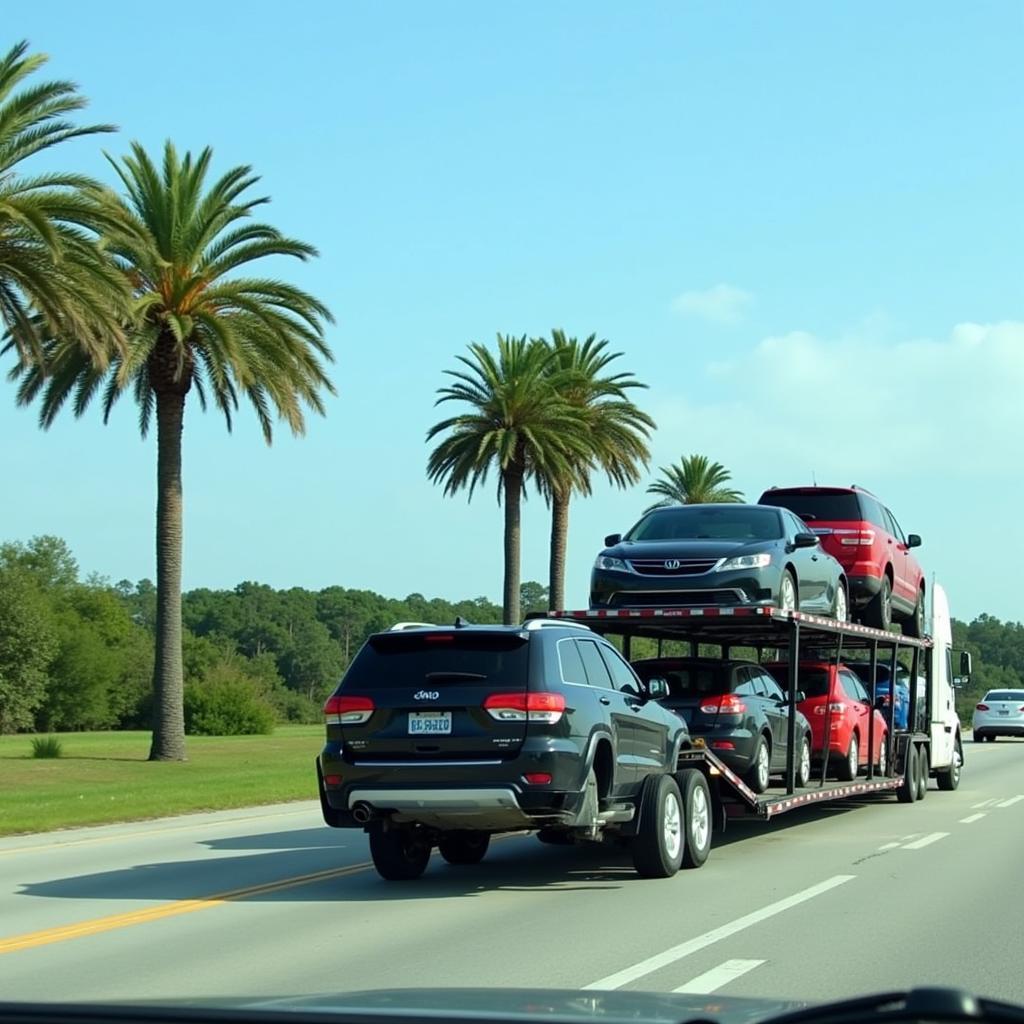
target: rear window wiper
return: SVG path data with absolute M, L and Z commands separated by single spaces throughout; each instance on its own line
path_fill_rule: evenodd
M 427 680 L 435 681 L 444 679 L 451 680 L 465 680 L 480 681 L 488 678 L 487 674 L 473 672 L 455 671 L 435 671 L 424 674 Z

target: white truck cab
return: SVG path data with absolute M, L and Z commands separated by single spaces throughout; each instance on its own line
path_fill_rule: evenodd
M 943 588 L 934 584 L 931 591 L 930 633 L 934 644 L 930 652 L 932 681 L 929 715 L 930 750 L 930 773 L 937 779 L 940 789 L 956 789 L 959 783 L 963 760 L 961 725 L 956 709 L 954 682 L 952 636 L 952 625 L 948 599 Z M 970 675 L 970 655 L 962 654 L 959 675 Z

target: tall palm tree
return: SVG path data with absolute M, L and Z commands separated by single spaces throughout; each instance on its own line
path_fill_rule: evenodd
M 48 62 L 45 54 L 27 55 L 28 45 L 23 40 L 0 57 L 0 327 L 23 362 L 40 358 L 42 345 L 41 321 L 51 331 L 61 330 L 78 341 L 94 360 L 104 363 L 110 341 L 120 341 L 119 319 L 129 298 L 123 277 L 95 245 L 96 232 L 102 225 L 103 215 L 89 194 L 95 183 L 81 174 L 55 173 L 27 176 L 20 172 L 22 162 L 47 149 L 74 138 L 115 130 L 109 125 L 77 126 L 65 118 L 88 104 L 71 81 L 54 81 L 27 84 L 27 79 Z
M 566 467 L 568 471 L 563 476 L 547 475 L 539 477 L 538 483 L 551 508 L 549 583 L 549 605 L 558 611 L 564 607 L 565 568 L 570 500 L 574 493 L 591 494 L 591 475 L 596 470 L 605 473 L 611 482 L 620 487 L 636 484 L 649 459 L 647 440 L 655 422 L 628 399 L 630 389 L 647 388 L 629 372 L 608 373 L 608 366 L 622 355 L 606 351 L 609 343 L 592 334 L 581 343 L 575 338 L 567 338 L 562 330 L 554 330 L 549 344 L 554 356 L 550 371 L 552 384 L 565 400 L 581 414 L 584 454 Z
M 663 496 L 661 500 L 647 510 L 673 504 L 690 504 L 726 502 L 743 502 L 743 493 L 725 486 L 731 479 L 730 473 L 719 462 L 712 462 L 705 456 L 697 454 L 682 457 L 678 464 L 659 468 L 663 478 L 647 487 L 647 493 Z
M 456 382 L 439 390 L 438 405 L 451 401 L 464 403 L 469 409 L 436 424 L 426 433 L 429 441 L 444 435 L 428 457 L 428 478 L 443 484 L 446 496 L 468 487 L 470 499 L 477 485 L 485 483 L 492 468 L 498 475 L 498 498 L 504 508 L 504 564 L 503 615 L 506 625 L 520 622 L 521 503 L 526 480 L 532 476 L 563 476 L 585 455 L 579 413 L 562 398 L 551 383 L 551 369 L 557 355 L 542 341 L 498 335 L 496 354 L 476 342 L 469 346 L 470 355 L 457 357 L 464 368 L 446 371 Z
M 229 431 L 242 394 L 250 401 L 268 444 L 272 441 L 272 412 L 276 412 L 296 436 L 304 433 L 304 406 L 323 414 L 321 391 L 335 393 L 323 366 L 332 357 L 323 337 L 331 313 L 316 298 L 280 280 L 236 275 L 240 268 L 265 257 L 286 256 L 306 260 L 316 254 L 312 246 L 285 237 L 271 226 L 248 220 L 255 208 L 269 200 L 245 194 L 258 180 L 247 166 L 235 167 L 211 183 L 207 182 L 212 150 L 180 156 L 168 141 L 160 170 L 138 143 L 121 162 L 111 161 L 126 191 L 122 198 L 109 194 L 105 200 L 110 225 L 103 240 L 112 258 L 130 283 L 134 297 L 133 316 L 127 326 L 127 349 L 111 352 L 109 368 L 101 369 L 62 333 L 43 342 L 48 374 L 35 365 L 22 366 L 18 400 L 22 405 L 41 398 L 40 425 L 48 428 L 67 399 L 80 417 L 101 389 L 104 422 L 121 395 L 129 389 L 138 405 L 140 431 L 145 436 L 155 415 L 157 439 L 157 594 L 154 729 L 150 760 L 184 759 L 182 697 L 181 596 L 182 513 L 181 444 L 186 398 L 193 389 L 202 410 L 211 402 L 224 414 Z

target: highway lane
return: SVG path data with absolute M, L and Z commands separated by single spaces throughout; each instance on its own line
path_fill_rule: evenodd
M 912 984 L 956 984 L 1024 1003 L 1024 976 L 1019 969 L 1018 908 L 1019 849 L 1024 830 L 1024 742 L 969 745 L 962 786 L 950 795 L 932 786 L 925 802 L 907 806 L 890 799 L 796 811 L 772 823 L 732 822 L 704 868 L 661 881 L 638 880 L 625 855 L 603 848 L 547 848 L 528 835 L 505 838 L 475 867 L 450 867 L 437 857 L 422 880 L 409 884 L 384 883 L 369 868 L 365 836 L 323 828 L 315 804 L 288 805 L 0 841 L 0 997 L 11 999 L 89 999 L 263 997 L 414 986 L 538 986 L 703 991 L 788 998 L 826 998 Z

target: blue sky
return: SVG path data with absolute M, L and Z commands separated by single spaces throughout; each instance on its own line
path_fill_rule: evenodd
M 652 469 L 697 451 L 725 463 L 749 497 L 771 484 L 854 481 L 881 494 L 908 530 L 923 534 L 922 561 L 948 588 L 955 614 L 1022 618 L 1012 541 L 1024 495 L 1018 450 L 1024 438 L 1024 140 L 1024 10 L 1018 2 L 818 3 L 301 4 L 178 2 L 156 21 L 135 5 L 108 1 L 101 8 L 43 1 L 6 20 L 8 45 L 22 36 L 52 57 L 49 74 L 79 81 L 93 118 L 120 124 L 120 135 L 66 145 L 58 162 L 109 180 L 100 149 L 122 154 L 132 138 L 156 148 L 169 136 L 183 149 L 214 145 L 217 168 L 250 162 L 261 175 L 271 222 L 320 248 L 321 259 L 288 273 L 333 308 L 336 397 L 299 442 L 282 433 L 268 450 L 248 414 L 228 436 L 220 420 L 191 407 L 185 426 L 185 586 L 229 587 L 244 579 L 311 587 L 338 584 L 386 593 L 498 598 L 501 585 L 501 515 L 492 492 L 449 500 L 425 481 L 425 431 L 437 417 L 433 394 L 468 341 L 491 342 L 496 332 L 599 334 L 624 353 L 621 364 L 651 385 L 641 400 L 659 423 Z M 0 409 L 1 537 L 56 533 L 68 539 L 85 570 L 134 579 L 153 575 L 154 450 L 126 402 L 103 428 L 98 410 L 41 433 L 5 383 Z M 625 493 L 602 486 L 572 509 L 567 600 L 584 604 L 590 565 L 604 534 L 628 527 L 647 503 L 642 486 Z M 523 578 L 546 578 L 547 513 L 535 495 L 524 518 Z

